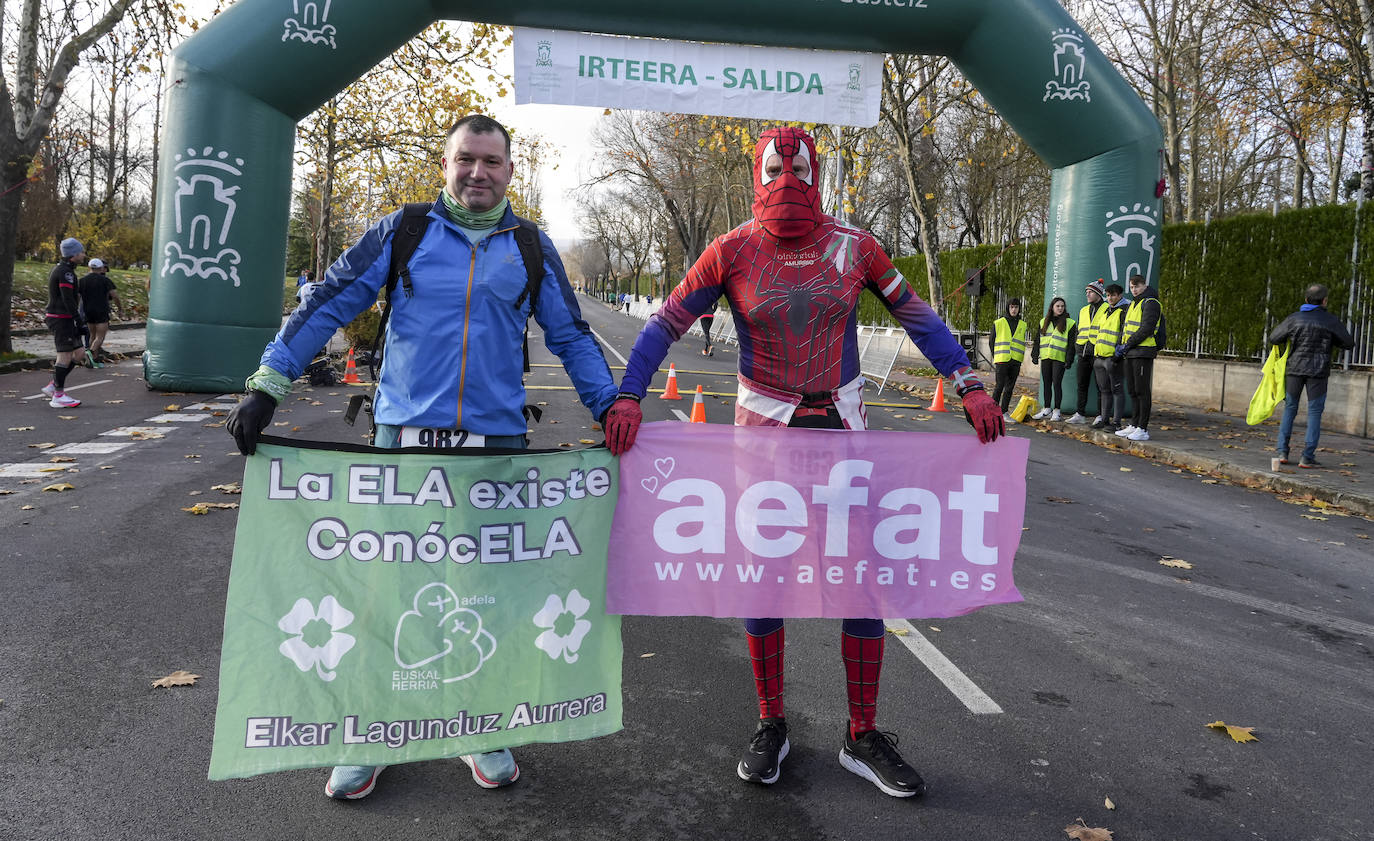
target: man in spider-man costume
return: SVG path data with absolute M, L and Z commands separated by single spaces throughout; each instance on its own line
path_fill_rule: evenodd
M 916 296 L 871 235 L 821 213 L 818 162 L 813 139 L 799 128 L 783 127 L 764 131 L 755 149 L 753 219 L 714 240 L 637 338 L 618 397 L 606 417 L 607 443 L 617 456 L 632 447 L 641 417 L 639 403 L 670 346 L 724 294 L 730 305 L 740 346 L 736 424 L 838 429 L 866 429 L 856 327 L 859 294 L 867 289 L 881 300 L 939 372 L 952 380 L 981 443 L 989 443 L 1004 433 L 1002 413 L 971 369 L 963 349 L 931 306 Z M 875 728 L 876 701 L 884 648 L 884 625 L 880 619 L 846 619 L 842 624 L 841 650 L 846 676 L 850 719 L 840 763 L 894 797 L 922 795 L 926 784 L 896 751 L 896 738 Z M 749 619 L 745 623 L 761 718 L 736 771 L 743 780 L 766 784 L 776 782 L 790 746 L 783 704 L 784 625 L 782 619 Z

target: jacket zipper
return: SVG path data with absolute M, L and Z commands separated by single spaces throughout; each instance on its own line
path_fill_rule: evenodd
M 473 245 L 470 249 L 470 260 L 468 281 L 465 302 L 465 310 L 460 360 L 460 372 L 455 429 L 462 429 L 463 400 L 465 393 L 465 380 L 467 365 L 467 348 L 471 307 L 471 299 L 476 266 L 477 246 Z M 492 237 L 516 229 L 512 228 L 494 230 L 480 241 L 481 246 L 485 251 Z

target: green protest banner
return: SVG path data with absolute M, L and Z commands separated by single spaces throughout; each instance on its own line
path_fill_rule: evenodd
M 605 450 L 497 455 L 461 450 L 417 452 L 288 443 L 275 439 L 247 459 L 226 609 L 217 716 L 209 777 L 220 780 L 303 767 L 390 764 L 449 757 L 536 742 L 574 741 L 616 732 L 622 727 L 620 617 L 605 614 L 605 557 L 617 486 L 612 456 Z

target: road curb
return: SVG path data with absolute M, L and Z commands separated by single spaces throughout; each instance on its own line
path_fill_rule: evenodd
M 1231 464 L 1217 458 L 1178 450 L 1161 443 L 1128 441 L 1111 433 L 1085 428 L 1071 428 L 1058 424 L 1043 425 L 1028 420 L 1020 426 L 1043 433 L 1061 435 L 1103 448 L 1115 450 L 1149 460 L 1226 480 L 1243 486 L 1322 501 L 1367 519 L 1374 519 L 1374 496 L 1326 488 L 1281 474 Z M 913 397 L 922 397 L 934 387 L 923 389 L 918 384 L 898 381 L 891 385 Z
M 1090 430 L 1082 432 L 1054 429 L 1044 431 L 1076 438 L 1107 449 L 1112 449 L 1196 472 L 1203 473 L 1250 487 L 1306 497 L 1322 501 L 1367 518 L 1374 519 L 1374 497 L 1324 488 L 1281 475 L 1227 463 L 1217 458 L 1178 451 L 1168 447 L 1147 442 L 1129 442 L 1109 433 Z

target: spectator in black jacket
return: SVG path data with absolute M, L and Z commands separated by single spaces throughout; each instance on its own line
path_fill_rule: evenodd
M 1311 284 L 1306 291 L 1304 305 L 1275 328 L 1268 340 L 1271 345 L 1289 344 L 1285 382 L 1286 401 L 1279 432 L 1278 451 L 1282 463 L 1289 464 L 1289 443 L 1301 393 L 1306 389 L 1308 412 L 1306 436 L 1299 467 L 1316 468 L 1321 466 L 1315 459 L 1332 358 L 1333 345 L 1346 350 L 1353 347 L 1353 337 L 1342 323 L 1325 309 L 1329 292 L 1324 284 Z

